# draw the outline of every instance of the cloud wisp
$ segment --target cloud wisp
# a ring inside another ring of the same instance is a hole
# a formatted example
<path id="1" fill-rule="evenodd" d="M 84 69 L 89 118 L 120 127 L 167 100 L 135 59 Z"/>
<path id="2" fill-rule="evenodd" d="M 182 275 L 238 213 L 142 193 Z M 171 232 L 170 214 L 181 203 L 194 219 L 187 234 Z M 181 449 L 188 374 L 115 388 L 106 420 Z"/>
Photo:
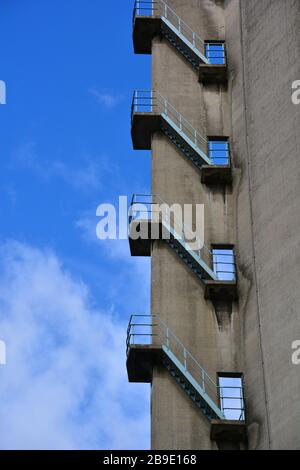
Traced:
<path id="1" fill-rule="evenodd" d="M 42 151 L 38 151 L 38 144 L 33 141 L 29 141 L 19 146 L 17 150 L 16 155 L 17 163 L 33 172 L 40 178 L 44 180 L 48 180 L 54 178 L 59 178 L 73 188 L 85 192 L 98 191 L 103 187 L 103 182 L 107 176 L 114 169 L 108 164 L 109 160 L 104 154 L 98 158 L 92 158 L 86 155 L 79 159 L 74 159 L 72 166 L 61 159 L 55 158 L 51 159 L 43 157 Z"/>
<path id="2" fill-rule="evenodd" d="M 98 90 L 94 88 L 90 88 L 88 91 L 95 99 L 98 104 L 107 109 L 112 109 L 116 107 L 119 103 L 123 101 L 124 97 L 123 95 L 110 91 L 106 89 L 99 91 Z"/>
<path id="3" fill-rule="evenodd" d="M 13 241 L 0 246 L 0 336 L 7 344 L 7 365 L 0 369 L 0 396 L 1 400 L 0 415 L 1 449 L 131 449 L 148 447 L 148 387 L 127 384 L 124 343 L 127 326 L 113 310 L 104 312 L 95 307 L 85 284 L 75 279 L 64 268 L 54 253 Z"/>

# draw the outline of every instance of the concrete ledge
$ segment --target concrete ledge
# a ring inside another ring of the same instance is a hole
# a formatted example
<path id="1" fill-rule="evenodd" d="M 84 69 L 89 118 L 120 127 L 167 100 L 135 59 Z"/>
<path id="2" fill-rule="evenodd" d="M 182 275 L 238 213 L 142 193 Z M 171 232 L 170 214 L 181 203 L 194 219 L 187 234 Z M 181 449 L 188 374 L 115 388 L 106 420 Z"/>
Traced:
<path id="1" fill-rule="evenodd" d="M 151 383 L 152 381 L 153 366 L 157 364 L 161 363 L 162 351 L 161 345 L 130 345 L 128 351 L 126 364 L 127 368 L 128 378 L 129 382 L 134 383 Z"/>
<path id="2" fill-rule="evenodd" d="M 161 118 L 160 114 L 146 113 L 134 113 L 132 119 L 131 133 L 133 146 L 134 150 L 151 150 L 152 134 L 157 131 L 161 130 Z"/>
<path id="3" fill-rule="evenodd" d="M 211 440 L 217 441 L 232 442 L 247 442 L 247 427 L 244 421 L 217 420 L 216 420 L 211 420 L 211 432 L 210 436 Z"/>
<path id="4" fill-rule="evenodd" d="M 217 281 L 209 280 L 205 282 L 205 299 L 210 300 L 236 301 L 238 298 L 237 285 L 236 281 Z"/>
<path id="5" fill-rule="evenodd" d="M 228 80 L 227 75 L 227 66 L 225 65 L 200 64 L 199 69 L 199 82 L 205 84 L 226 84 Z"/>
<path id="6" fill-rule="evenodd" d="M 131 221 L 129 228 L 129 241 L 131 256 L 151 256 L 151 250 L 153 241 L 157 240 L 162 238 L 162 224 L 151 220 L 146 220 L 139 219 Z M 138 238 L 135 237 L 138 231 L 142 235 Z"/>
<path id="7" fill-rule="evenodd" d="M 134 52 L 137 54 L 152 54 L 152 39 L 161 32 L 161 18 L 150 17 L 146 16 L 137 16 L 134 22 L 133 31 L 133 36 Z"/>
<path id="8" fill-rule="evenodd" d="M 230 165 L 203 165 L 201 168 L 201 182 L 206 185 L 215 184 L 232 184 L 232 173 Z"/>

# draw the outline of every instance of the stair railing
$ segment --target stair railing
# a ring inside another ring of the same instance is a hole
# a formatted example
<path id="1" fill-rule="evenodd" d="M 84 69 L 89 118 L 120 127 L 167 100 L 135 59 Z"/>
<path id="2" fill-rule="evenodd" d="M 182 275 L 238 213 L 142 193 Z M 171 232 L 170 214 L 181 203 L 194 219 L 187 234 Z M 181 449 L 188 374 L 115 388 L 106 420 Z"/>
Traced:
<path id="1" fill-rule="evenodd" d="M 163 234 L 163 238 L 168 239 L 172 234 L 175 239 L 179 240 L 184 249 L 206 263 L 208 272 L 213 279 L 217 280 L 217 276 L 211 269 L 211 265 L 213 268 L 213 258 L 212 251 L 205 245 L 204 241 L 197 236 L 184 222 L 184 213 L 182 214 L 182 218 L 177 217 L 175 213 L 171 211 L 172 207 L 170 206 L 158 195 L 135 194 L 132 198 L 131 204 L 129 208 L 129 226 L 132 221 L 137 219 L 150 220 L 159 223 L 161 221 L 164 229 Z M 191 245 L 198 247 L 194 249 Z"/>
<path id="2" fill-rule="evenodd" d="M 166 353 L 171 353 L 171 358 L 173 355 L 180 364 L 183 371 L 196 382 L 203 392 L 208 395 L 218 408 L 222 410 L 225 419 L 227 414 L 234 412 L 239 416 L 241 421 L 245 419 L 245 404 L 243 387 L 222 387 L 216 384 L 216 383 L 172 331 L 160 318 L 158 315 L 131 315 L 127 331 L 126 350 L 128 356 L 131 345 L 150 345 L 161 346 Z M 235 389 L 232 397 L 226 392 L 226 402 L 224 405 L 224 392 L 225 388 L 229 390 Z M 233 406 L 230 405 L 230 400 L 233 400 Z M 239 397 L 239 402 L 236 398 Z M 223 404 L 226 408 L 223 409 Z"/>
<path id="3" fill-rule="evenodd" d="M 164 96 L 159 92 L 155 90 L 134 90 L 131 112 L 132 120 L 135 113 L 148 113 L 157 114 L 170 119 L 180 131 L 184 134 L 191 143 L 203 153 L 209 164 L 214 165 L 213 161 L 208 156 L 208 142 L 190 123 L 190 122 L 179 113 L 174 106 L 170 104 Z"/>
<path id="4" fill-rule="evenodd" d="M 185 371 L 187 371 L 208 395 L 213 398 L 215 403 L 218 404 L 219 397 L 218 386 L 211 378 L 204 369 L 164 322 L 160 318 L 158 315 L 132 315 L 128 326 L 126 348 L 127 346 L 127 354 L 129 351 L 130 345 L 139 344 L 151 344 L 163 346 L 174 355 L 183 367 Z"/>
<path id="5" fill-rule="evenodd" d="M 162 235 L 164 239 L 168 239 L 171 233 L 175 239 L 179 240 L 184 249 L 194 255 L 199 262 L 203 261 L 206 266 L 206 271 L 212 280 L 220 280 L 229 279 L 234 280 L 236 276 L 236 256 L 233 250 L 229 255 L 222 254 L 219 259 L 215 252 L 206 246 L 203 240 L 198 237 L 187 225 L 184 221 L 184 212 L 182 218 L 178 218 L 174 212 L 171 213 L 171 208 L 159 195 L 151 194 L 135 194 L 132 198 L 128 213 L 129 221 L 129 226 L 133 220 L 141 219 L 142 220 L 150 220 L 156 223 L 161 222 L 165 230 Z M 152 236 L 148 234 L 149 238 Z"/>
<path id="6" fill-rule="evenodd" d="M 177 14 L 165 1 L 161 0 L 136 0 L 135 2 L 133 16 L 133 22 L 139 16 L 146 16 L 159 17 L 163 19 L 178 31 L 179 35 L 182 35 L 186 41 L 190 44 L 192 48 L 199 52 L 199 55 L 205 57 L 205 43 L 197 33 L 180 18 Z"/>

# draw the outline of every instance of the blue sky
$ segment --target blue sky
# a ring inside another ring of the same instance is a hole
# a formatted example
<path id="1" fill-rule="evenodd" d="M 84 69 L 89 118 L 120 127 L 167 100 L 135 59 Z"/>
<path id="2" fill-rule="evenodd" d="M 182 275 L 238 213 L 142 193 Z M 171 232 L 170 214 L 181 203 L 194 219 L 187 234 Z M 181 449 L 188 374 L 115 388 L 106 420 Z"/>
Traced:
<path id="1" fill-rule="evenodd" d="M 7 85 L 7 104 L 0 106 L 0 150 L 1 160 L 0 183 L 0 338 L 7 344 L 7 365 L 0 368 L 0 447 L 12 449 L 124 449 L 149 448 L 149 385 L 127 384 L 125 362 L 125 341 L 127 321 L 131 313 L 149 313 L 150 268 L 149 259 L 131 259 L 127 241 L 99 241 L 96 237 L 96 207 L 102 203 L 116 203 L 118 196 L 150 191 L 150 156 L 146 153 L 133 151 L 130 136 L 130 107 L 133 88 L 149 88 L 151 78 L 150 57 L 134 56 L 131 38 L 132 0 L 118 0 L 111 2 L 72 0 L 2 0 L 0 7 L 0 29 L 1 51 L 0 77 Z"/>

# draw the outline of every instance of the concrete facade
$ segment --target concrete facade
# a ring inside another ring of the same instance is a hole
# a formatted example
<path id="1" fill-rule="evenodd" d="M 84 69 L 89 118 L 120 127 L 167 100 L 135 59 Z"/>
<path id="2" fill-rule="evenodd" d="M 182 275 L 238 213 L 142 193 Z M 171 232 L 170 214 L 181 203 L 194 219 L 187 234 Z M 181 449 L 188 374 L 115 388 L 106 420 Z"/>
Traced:
<path id="1" fill-rule="evenodd" d="M 233 0 L 224 2 L 225 11 L 226 39 L 229 57 L 232 122 L 232 137 L 234 152 L 234 162 L 240 177 L 235 200 L 236 208 L 236 236 L 241 274 L 239 286 L 240 304 L 239 314 L 243 325 L 241 339 L 240 357 L 243 358 L 248 412 L 249 449 L 300 449 L 300 439 L 298 433 L 300 422 L 300 410 L 297 405 L 300 391 L 300 369 L 291 362 L 291 343 L 300 337 L 300 253 L 299 246 L 300 200 L 299 142 L 300 109 L 291 102 L 291 83 L 300 76 L 300 3 L 295 0 L 262 0 L 238 1 Z"/>
<path id="2" fill-rule="evenodd" d="M 300 391 L 300 367 L 291 363 L 291 343 L 300 338 L 300 208 L 300 172 L 298 163 L 300 143 L 300 109 L 291 102 L 292 82 L 300 78 L 300 4 L 298 0 L 169 0 L 169 4 L 186 23 L 205 40 L 225 39 L 228 58 L 228 85 L 200 85 L 196 70 L 162 37 L 154 37 L 152 48 L 153 72 L 153 88 L 161 92 L 203 135 L 230 136 L 233 162 L 233 185 L 203 185 L 198 171 L 163 134 L 155 133 L 152 138 L 152 191 L 168 203 L 205 203 L 205 244 L 233 244 L 237 252 L 239 301 L 235 302 L 212 302 L 204 299 L 204 287 L 162 241 L 155 242 L 152 253 L 152 275 L 151 312 L 161 317 L 215 380 L 218 372 L 243 372 L 245 381 L 249 449 L 300 449 L 300 409 L 298 402 Z M 217 449 L 216 443 L 210 439 L 210 424 L 164 368 L 155 366 L 153 375 L 151 404 L 153 449 Z"/>

